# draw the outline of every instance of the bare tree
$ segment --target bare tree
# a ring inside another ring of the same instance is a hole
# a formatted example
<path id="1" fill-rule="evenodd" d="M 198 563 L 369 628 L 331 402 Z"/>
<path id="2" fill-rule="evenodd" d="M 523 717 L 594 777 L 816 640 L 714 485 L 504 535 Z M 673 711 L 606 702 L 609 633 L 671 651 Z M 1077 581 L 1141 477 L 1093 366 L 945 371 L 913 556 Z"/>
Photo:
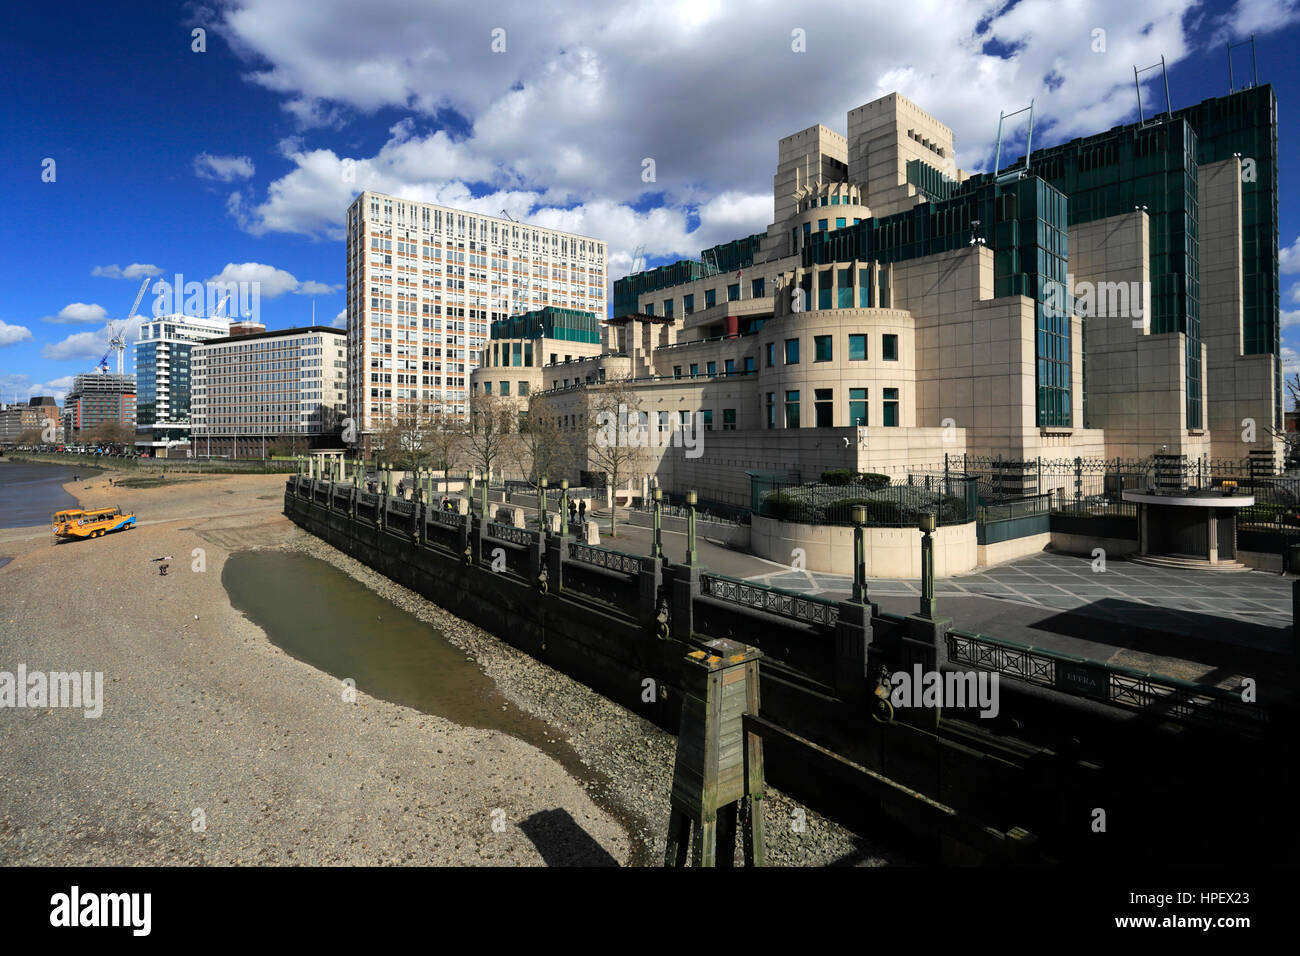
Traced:
<path id="1" fill-rule="evenodd" d="M 572 454 L 572 442 L 548 407 L 547 401 L 539 394 L 530 395 L 527 411 L 520 413 L 515 440 L 511 444 L 512 459 L 524 479 L 537 489 L 541 478 L 552 478 L 565 468 Z"/>
<path id="2" fill-rule="evenodd" d="M 630 378 L 626 376 L 621 378 L 609 378 L 602 384 L 589 387 L 587 406 L 587 456 L 592 470 L 605 472 L 607 480 L 614 491 L 618 490 L 621 479 L 643 471 L 649 458 L 648 452 L 649 430 L 648 413 L 642 411 L 640 398 Z M 616 537 L 616 497 L 610 505 L 610 537 Z"/>
<path id="3" fill-rule="evenodd" d="M 468 430 L 465 422 L 458 416 L 445 412 L 439 408 L 432 417 L 426 437 L 430 455 L 429 467 L 442 472 L 444 477 L 444 488 L 452 470 L 463 460 L 467 453 Z"/>
<path id="4" fill-rule="evenodd" d="M 433 465 L 435 448 L 438 444 L 438 422 L 441 416 L 428 407 L 415 407 L 402 409 L 374 433 L 373 446 L 382 460 L 403 470 L 415 472 Z"/>
<path id="5" fill-rule="evenodd" d="M 502 459 L 511 460 L 513 446 L 517 439 L 517 407 L 512 399 L 496 396 L 476 394 L 470 400 L 470 417 L 465 441 L 466 453 L 471 463 L 479 468 L 483 476 L 482 515 L 487 516 L 487 497 L 489 477 Z"/>

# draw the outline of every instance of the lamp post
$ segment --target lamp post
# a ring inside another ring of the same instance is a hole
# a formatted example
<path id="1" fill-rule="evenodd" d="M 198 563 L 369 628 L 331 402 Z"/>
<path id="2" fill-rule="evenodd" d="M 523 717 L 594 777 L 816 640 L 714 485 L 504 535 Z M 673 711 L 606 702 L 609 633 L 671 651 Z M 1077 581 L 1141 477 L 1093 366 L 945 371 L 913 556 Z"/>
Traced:
<path id="1" fill-rule="evenodd" d="M 653 544 L 652 557 L 661 561 L 665 560 L 662 545 L 662 489 L 656 486 L 652 492 L 653 506 L 652 510 Z"/>
<path id="2" fill-rule="evenodd" d="M 548 485 L 548 479 L 542 476 L 539 480 L 539 516 L 538 514 L 539 527 L 542 531 L 546 531 L 547 525 L 546 519 L 547 515 L 546 492 Z"/>
<path id="3" fill-rule="evenodd" d="M 935 616 L 934 576 L 934 541 L 932 535 L 936 527 L 936 517 L 933 511 L 925 511 L 919 515 L 919 529 L 922 534 L 921 550 L 922 566 L 922 591 L 920 601 L 919 616 L 932 620 Z"/>
<path id="4" fill-rule="evenodd" d="M 695 565 L 697 561 L 696 540 L 696 522 L 695 507 L 698 500 L 698 496 L 696 490 L 688 490 L 685 496 L 685 501 L 688 509 L 687 520 L 687 547 L 684 564 L 689 567 Z"/>
<path id="5" fill-rule="evenodd" d="M 561 490 L 560 509 L 560 538 L 566 537 L 568 508 L 568 494 L 569 482 L 567 478 L 562 478 L 560 485 Z"/>
<path id="6" fill-rule="evenodd" d="M 864 539 L 864 527 L 866 520 L 866 508 L 860 504 L 852 507 L 852 519 L 854 527 L 854 570 L 853 601 L 860 603 L 866 603 L 868 599 L 867 590 Z"/>

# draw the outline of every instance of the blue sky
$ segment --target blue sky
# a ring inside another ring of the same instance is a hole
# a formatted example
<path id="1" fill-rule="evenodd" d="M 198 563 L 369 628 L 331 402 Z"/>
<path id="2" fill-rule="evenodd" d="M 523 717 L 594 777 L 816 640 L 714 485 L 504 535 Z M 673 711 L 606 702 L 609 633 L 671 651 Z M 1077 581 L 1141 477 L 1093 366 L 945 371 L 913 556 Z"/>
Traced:
<path id="1" fill-rule="evenodd" d="M 422 0 L 220 0 L 211 4 L 123 3 L 10 6 L 0 46 L 5 64 L 1 153 L 9 227 L 0 238 L 0 392 L 5 400 L 65 391 L 74 373 L 91 370 L 105 348 L 107 320 L 125 316 L 144 275 L 259 280 L 262 321 L 279 328 L 335 318 L 343 308 L 344 248 L 339 231 L 349 197 L 365 186 L 598 236 L 610 244 L 612 277 L 627 273 L 633 250 L 644 244 L 651 266 L 767 227 L 777 139 L 818 122 L 843 131 L 847 110 L 895 89 L 955 129 L 959 167 L 988 169 L 999 109 L 1015 110 L 1037 96 L 1036 144 L 1047 145 L 1136 118 L 1131 68 L 1167 59 L 1175 109 L 1229 90 L 1224 44 L 1256 33 L 1259 79 L 1277 88 L 1280 117 L 1282 300 L 1287 366 L 1300 368 L 1300 214 L 1290 196 L 1300 170 L 1291 147 L 1291 105 L 1300 100 L 1300 72 L 1291 65 L 1300 37 L 1298 0 L 1071 2 L 1065 0 L 776 3 L 640 2 L 604 6 L 565 1 L 471 6 Z M 1144 103 L 1164 104 L 1157 72 L 1144 74 Z M 1234 51 L 1239 86 L 1248 79 L 1250 49 Z M 656 182 L 640 176 L 647 156 L 655 159 Z M 204 29 L 205 51 L 193 50 L 195 28 Z M 42 181 L 47 158 L 54 161 L 54 182 Z M 808 52 L 792 50 L 797 30 Z"/>

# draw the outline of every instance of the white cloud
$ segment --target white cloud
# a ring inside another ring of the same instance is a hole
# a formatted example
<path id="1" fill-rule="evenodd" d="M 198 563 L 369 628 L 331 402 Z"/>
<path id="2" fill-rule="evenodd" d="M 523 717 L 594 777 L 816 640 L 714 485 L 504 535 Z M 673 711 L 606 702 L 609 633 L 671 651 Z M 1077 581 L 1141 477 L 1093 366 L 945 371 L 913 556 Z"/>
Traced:
<path id="1" fill-rule="evenodd" d="M 1229 39 L 1243 39 L 1253 34 L 1266 34 L 1283 28 L 1300 19 L 1300 0 L 1238 0 L 1233 8 L 1219 19 L 1219 31 L 1215 38 L 1215 42 L 1221 43 Z"/>
<path id="2" fill-rule="evenodd" d="M 247 156 L 215 156 L 203 151 L 194 158 L 194 172 L 200 178 L 225 182 L 231 182 L 237 179 L 248 179 L 254 174 L 255 168 L 252 159 Z"/>
<path id="3" fill-rule="evenodd" d="M 96 362 L 108 351 L 109 327 L 106 325 L 97 330 L 74 333 L 55 343 L 44 345 L 41 351 L 42 357 L 52 360 L 81 360 Z M 140 327 L 147 317 L 137 315 L 126 328 L 127 349 L 126 354 L 126 364 L 128 371 L 132 362 L 133 350 L 130 344 L 138 339 Z"/>
<path id="4" fill-rule="evenodd" d="M 346 328 L 347 324 L 346 309 L 347 308 L 340 310 L 331 323 L 332 328 Z"/>
<path id="5" fill-rule="evenodd" d="M 29 329 L 23 325 L 9 324 L 0 319 L 0 347 L 14 344 L 31 338 L 31 333 Z"/>
<path id="6" fill-rule="evenodd" d="M 301 283 L 295 291 L 298 295 L 323 295 L 332 294 L 340 290 L 342 286 L 337 284 L 333 285 L 322 283 L 313 280 L 309 280 Z"/>
<path id="7" fill-rule="evenodd" d="M 1279 250 L 1279 271 L 1283 274 L 1288 274 L 1300 272 L 1300 236 L 1289 247 L 1285 247 Z"/>
<path id="8" fill-rule="evenodd" d="M 52 396 L 61 404 L 73 383 L 73 376 L 63 376 L 44 383 L 33 383 L 29 375 L 18 373 L 0 375 L 0 398 L 7 402 L 16 400 L 24 403 L 32 396 Z"/>
<path id="9" fill-rule="evenodd" d="M 1284 329 L 1300 325 L 1300 310 L 1280 310 L 1280 327 Z"/>
<path id="10" fill-rule="evenodd" d="M 1300 354 L 1293 348 L 1289 346 L 1283 345 L 1281 350 L 1282 368 L 1284 376 L 1300 373 Z"/>
<path id="11" fill-rule="evenodd" d="M 45 317 L 44 321 L 62 324 L 91 323 L 102 322 L 107 316 L 107 312 L 101 305 L 75 302 L 66 306 L 55 315 Z"/>
<path id="12" fill-rule="evenodd" d="M 612 275 L 643 242 L 650 256 L 696 256 L 702 247 L 765 229 L 770 219 L 777 139 L 820 122 L 845 133 L 846 111 L 896 89 L 955 130 L 959 166 L 978 170 L 990 162 L 998 108 L 1017 109 L 1036 97 L 1035 141 L 1044 145 L 1108 128 L 1133 114 L 1132 63 L 1177 62 L 1190 52 L 1183 21 L 1196 0 L 1098 0 L 1087 5 L 1028 0 L 1012 5 L 983 0 L 917 0 L 908 4 L 831 0 L 792 12 L 787 7 L 692 0 L 631 0 L 616 11 L 572 0 L 469 6 L 447 0 L 388 0 L 381 15 L 364 0 L 318 0 L 307 23 L 289 0 L 247 0 L 222 10 L 212 25 L 250 65 L 249 79 L 275 93 L 304 125 L 337 125 L 344 114 L 396 109 L 409 111 L 374 155 L 349 157 L 287 141 L 281 148 L 294 167 L 269 185 L 264 196 L 233 192 L 226 205 L 231 216 L 253 235 L 274 232 L 341 238 L 345 208 L 362 187 L 489 213 L 572 228 L 610 242 Z M 430 130 L 449 109 L 469 121 L 465 135 Z M 791 29 L 805 29 L 808 53 L 791 52 Z M 661 210 L 636 212 L 647 193 L 662 193 Z M 506 29 L 506 53 L 490 52 L 492 29 Z M 655 158 L 657 182 L 642 182 L 642 159 Z M 1106 52 L 1093 52 L 1092 30 L 1106 29 Z M 982 52 L 989 41 L 1016 52 L 1004 56 Z M 1144 89 L 1144 103 L 1156 100 L 1154 87 Z"/>
<path id="13" fill-rule="evenodd" d="M 209 278 L 206 282 L 213 283 L 242 282 L 255 283 L 261 297 L 274 298 L 286 292 L 291 292 L 298 288 L 299 282 L 291 273 L 266 264 L 247 262 L 242 264 L 228 263 L 220 273 Z"/>
<path id="14" fill-rule="evenodd" d="M 162 270 L 157 265 L 134 263 L 124 269 L 115 264 L 106 266 L 97 266 L 92 269 L 92 276 L 115 278 L 135 279 L 148 276 L 153 277 L 161 274 Z"/>

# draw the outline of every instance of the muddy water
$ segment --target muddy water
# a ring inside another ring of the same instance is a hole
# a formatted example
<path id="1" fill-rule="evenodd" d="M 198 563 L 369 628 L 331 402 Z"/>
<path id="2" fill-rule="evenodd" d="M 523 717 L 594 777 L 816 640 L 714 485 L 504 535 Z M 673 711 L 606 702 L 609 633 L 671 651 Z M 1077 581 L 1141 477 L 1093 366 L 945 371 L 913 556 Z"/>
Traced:
<path id="1" fill-rule="evenodd" d="M 62 488 L 63 484 L 76 475 L 86 478 L 100 474 L 98 470 L 78 466 L 0 461 L 0 529 L 17 528 L 39 525 L 48 525 L 52 514 L 56 511 L 77 506 L 77 499 Z"/>
<path id="2" fill-rule="evenodd" d="M 643 834 L 647 823 L 617 800 L 608 777 L 584 764 L 556 728 L 520 709 L 496 689 L 494 682 L 442 634 L 323 561 L 293 552 L 251 551 L 232 554 L 225 563 L 222 581 L 233 606 L 264 630 L 272 642 L 291 655 L 335 677 L 355 679 L 357 688 L 372 696 L 450 720 L 458 725 L 500 731 L 529 743 L 558 761 L 570 775 L 583 783 L 594 802 L 621 823 L 631 840 L 631 865 L 650 865 L 650 848 Z"/>

